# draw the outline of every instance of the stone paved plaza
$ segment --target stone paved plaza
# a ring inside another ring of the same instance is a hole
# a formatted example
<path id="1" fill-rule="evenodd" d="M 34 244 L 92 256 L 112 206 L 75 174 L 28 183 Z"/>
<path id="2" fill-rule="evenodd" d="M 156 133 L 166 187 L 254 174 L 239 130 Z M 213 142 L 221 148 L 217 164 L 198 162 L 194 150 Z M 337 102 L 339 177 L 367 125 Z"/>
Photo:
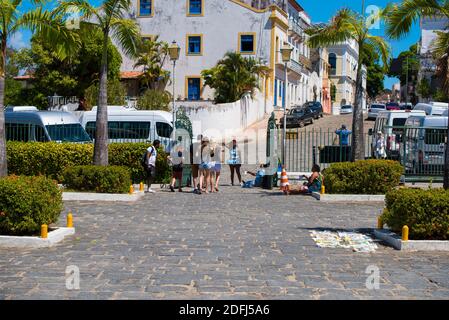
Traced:
<path id="1" fill-rule="evenodd" d="M 376 218 L 383 206 L 370 204 L 323 204 L 311 198 L 298 196 L 283 197 L 277 191 L 243 190 L 238 187 L 223 186 L 219 194 L 199 195 L 161 191 L 136 203 L 107 204 L 93 203 L 67 203 L 59 225 L 64 225 L 64 217 L 68 210 L 73 210 L 76 234 L 51 249 L 23 250 L 0 249 L 0 299 L 412 299 L 449 299 L 449 253 L 403 253 L 382 245 L 373 253 L 357 253 L 347 249 L 325 249 L 317 247 L 310 236 L 310 230 L 317 228 L 361 229 L 368 234 L 376 224 Z M 80 289 L 73 291 L 66 290 L 65 268 L 72 265 L 80 269 Z M 366 289 L 366 270 L 372 264 L 380 269 L 380 290 Z"/>

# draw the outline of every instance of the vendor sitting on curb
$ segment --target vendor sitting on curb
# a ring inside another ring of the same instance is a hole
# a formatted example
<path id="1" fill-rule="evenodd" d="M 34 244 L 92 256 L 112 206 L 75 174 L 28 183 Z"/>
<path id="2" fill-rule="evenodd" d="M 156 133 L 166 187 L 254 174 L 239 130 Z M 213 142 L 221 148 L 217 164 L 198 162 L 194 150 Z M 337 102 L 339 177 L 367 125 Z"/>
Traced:
<path id="1" fill-rule="evenodd" d="M 324 178 L 320 171 L 320 167 L 316 164 L 314 164 L 312 168 L 312 176 L 308 177 L 304 175 L 302 176 L 307 179 L 307 180 L 308 181 L 298 188 L 300 189 L 293 189 L 290 194 L 310 194 L 316 192 L 321 192 L 321 188 L 323 184 Z"/>
<path id="2" fill-rule="evenodd" d="M 249 171 L 245 171 L 244 174 L 247 174 L 255 177 L 255 180 L 248 181 L 244 182 L 243 186 L 241 187 L 246 188 L 260 187 L 262 186 L 263 178 L 264 177 L 266 173 L 264 168 L 266 168 L 269 166 L 265 164 L 260 164 L 260 166 L 256 173 Z"/>

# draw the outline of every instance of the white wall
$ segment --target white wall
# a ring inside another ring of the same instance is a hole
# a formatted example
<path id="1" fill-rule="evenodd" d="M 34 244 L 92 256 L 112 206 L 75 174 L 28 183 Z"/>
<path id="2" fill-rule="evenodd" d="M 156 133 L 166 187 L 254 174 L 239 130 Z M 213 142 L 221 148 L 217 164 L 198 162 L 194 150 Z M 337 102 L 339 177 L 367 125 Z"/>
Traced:
<path id="1" fill-rule="evenodd" d="M 195 137 L 199 134 L 203 134 L 211 138 L 216 139 L 223 137 L 229 138 L 242 133 L 243 130 L 255 123 L 263 119 L 273 111 L 273 102 L 269 99 L 265 100 L 263 94 L 257 93 L 253 100 L 248 96 L 243 97 L 241 100 L 233 103 L 219 104 L 214 105 L 210 103 L 190 102 L 186 101 L 177 103 L 177 109 L 181 108 L 185 111 L 192 123 L 193 136 Z"/>

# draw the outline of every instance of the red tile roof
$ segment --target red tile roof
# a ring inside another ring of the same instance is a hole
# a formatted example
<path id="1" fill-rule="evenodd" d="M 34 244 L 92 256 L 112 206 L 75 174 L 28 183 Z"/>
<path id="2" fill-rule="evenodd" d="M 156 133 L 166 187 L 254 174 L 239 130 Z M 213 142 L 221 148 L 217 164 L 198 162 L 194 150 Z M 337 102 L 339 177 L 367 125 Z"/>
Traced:
<path id="1" fill-rule="evenodd" d="M 21 75 L 23 76 L 18 76 L 14 77 L 14 80 L 20 80 L 18 81 L 25 80 L 29 80 L 35 78 L 31 75 Z"/>
<path id="2" fill-rule="evenodd" d="M 122 71 L 120 74 L 120 78 L 123 79 L 135 79 L 142 75 L 144 73 L 140 71 Z"/>

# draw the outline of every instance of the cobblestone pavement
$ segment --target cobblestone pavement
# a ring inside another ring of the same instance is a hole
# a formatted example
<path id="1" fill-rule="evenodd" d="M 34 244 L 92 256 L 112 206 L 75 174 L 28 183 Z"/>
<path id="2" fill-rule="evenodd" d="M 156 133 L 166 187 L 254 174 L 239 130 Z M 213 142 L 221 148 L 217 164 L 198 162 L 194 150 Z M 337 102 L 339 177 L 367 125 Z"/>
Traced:
<path id="1" fill-rule="evenodd" d="M 0 299 L 254 299 L 449 299 L 449 253 L 403 253 L 381 245 L 375 253 L 356 253 L 346 249 L 323 249 L 316 246 L 309 234 L 311 229 L 322 228 L 361 229 L 368 233 L 375 225 L 381 206 L 369 204 L 323 204 L 311 198 L 298 196 L 283 197 L 277 191 L 243 190 L 238 187 L 223 186 L 219 193 L 198 196 L 190 193 L 171 193 L 163 191 L 145 196 L 144 200 L 134 204 L 66 203 L 61 219 L 61 226 L 68 210 L 73 210 L 76 234 L 51 249 L 23 250 L 0 249 Z M 76 265 L 80 271 L 80 289 L 73 291 L 66 290 L 65 267 Z M 380 290 L 367 290 L 365 269 L 371 265 L 378 266 L 380 273 Z"/>

